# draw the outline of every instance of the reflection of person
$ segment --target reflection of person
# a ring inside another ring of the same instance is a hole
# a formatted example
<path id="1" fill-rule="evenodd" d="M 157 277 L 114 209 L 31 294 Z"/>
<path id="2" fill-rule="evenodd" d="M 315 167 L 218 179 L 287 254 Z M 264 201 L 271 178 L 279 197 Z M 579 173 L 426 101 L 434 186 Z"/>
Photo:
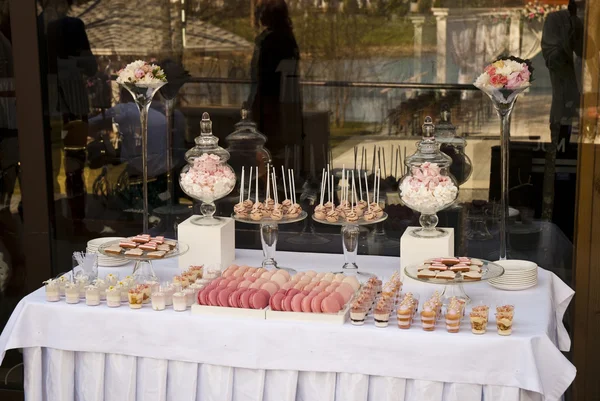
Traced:
<path id="1" fill-rule="evenodd" d="M 85 77 L 91 77 L 96 74 L 98 67 L 96 60 L 91 51 L 84 24 L 81 19 L 66 16 L 74 0 L 39 0 L 43 11 L 40 16 L 40 23 L 43 30 L 42 37 L 45 41 L 42 45 L 42 66 L 47 68 L 46 73 L 49 85 L 48 107 L 50 113 L 60 112 L 64 124 L 62 134 L 64 151 L 67 197 L 75 229 L 81 229 L 85 215 L 85 187 L 83 177 L 83 172 L 86 159 L 87 121 L 89 110 L 89 103 Z"/>
<path id="2" fill-rule="evenodd" d="M 139 179 L 142 175 L 141 127 L 138 107 L 127 90 L 121 89 L 121 103 L 117 104 L 100 115 L 94 117 L 89 120 L 90 129 L 92 133 L 114 123 L 118 125 L 122 138 L 120 160 L 127 163 L 127 172 L 131 180 Z M 167 144 L 166 138 L 167 122 L 163 104 L 157 101 L 153 101 L 148 114 L 148 157 L 147 162 L 149 179 L 153 179 L 166 174 Z M 185 149 L 184 139 L 185 131 L 185 118 L 181 112 L 177 110 L 174 113 L 173 144 L 173 166 L 181 166 Z M 162 192 L 166 188 L 156 188 L 150 192 Z M 149 188 L 154 184 L 150 183 Z"/>
<path id="3" fill-rule="evenodd" d="M 583 35 L 584 29 L 583 22 L 577 16 L 577 5 L 574 0 L 570 0 L 568 9 L 553 12 L 548 15 L 544 24 L 541 46 L 543 56 L 550 73 L 552 88 L 552 99 L 550 115 L 550 123 L 551 141 L 546 154 L 546 172 L 544 182 L 542 219 L 550 219 L 552 215 L 554 192 L 554 169 L 558 144 L 562 142 L 569 143 L 573 119 L 578 116 L 580 93 L 577 77 L 578 73 L 575 62 L 575 56 L 581 58 L 583 50 Z"/>
<path id="4" fill-rule="evenodd" d="M 258 0 L 255 13 L 255 23 L 265 28 L 255 39 L 255 51 L 252 59 L 251 70 L 253 84 L 249 100 L 251 107 L 253 118 L 257 123 L 258 129 L 268 137 L 267 148 L 271 151 L 275 164 L 283 164 L 286 147 L 302 144 L 303 134 L 302 109 L 302 102 L 298 78 L 300 54 L 298 45 L 294 36 L 292 24 L 285 0 Z"/>

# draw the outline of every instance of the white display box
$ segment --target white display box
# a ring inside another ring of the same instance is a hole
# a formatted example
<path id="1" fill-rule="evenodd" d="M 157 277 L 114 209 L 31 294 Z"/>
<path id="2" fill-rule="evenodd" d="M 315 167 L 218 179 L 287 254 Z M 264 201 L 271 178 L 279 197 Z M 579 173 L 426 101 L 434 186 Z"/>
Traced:
<path id="1" fill-rule="evenodd" d="M 400 242 L 400 257 L 402 280 L 411 280 L 404 273 L 404 267 L 420 263 L 427 259 L 437 257 L 449 257 L 454 256 L 454 229 L 442 227 L 447 233 L 445 236 L 434 238 L 417 238 L 410 234 L 411 231 L 420 227 L 408 227 L 402 236 Z"/>
<path id="2" fill-rule="evenodd" d="M 336 314 L 295 312 L 274 311 L 269 308 L 266 311 L 266 320 L 291 321 L 303 322 L 324 323 L 342 325 L 348 320 L 351 303 L 349 302 L 346 307 Z"/>
<path id="3" fill-rule="evenodd" d="M 239 318 L 245 318 L 257 320 L 265 320 L 265 313 L 266 309 L 254 309 L 238 308 L 214 306 L 209 306 L 194 304 L 196 305 L 192 305 L 191 311 L 194 315 L 217 316 Z"/>
<path id="4" fill-rule="evenodd" d="M 213 226 L 202 226 L 194 224 L 190 221 L 196 216 L 192 216 L 178 225 L 178 241 L 189 245 L 189 250 L 178 258 L 178 265 L 180 269 L 186 269 L 191 265 L 219 266 L 222 269 L 232 264 L 235 259 L 235 221 L 230 218 L 220 218 L 223 223 Z"/>

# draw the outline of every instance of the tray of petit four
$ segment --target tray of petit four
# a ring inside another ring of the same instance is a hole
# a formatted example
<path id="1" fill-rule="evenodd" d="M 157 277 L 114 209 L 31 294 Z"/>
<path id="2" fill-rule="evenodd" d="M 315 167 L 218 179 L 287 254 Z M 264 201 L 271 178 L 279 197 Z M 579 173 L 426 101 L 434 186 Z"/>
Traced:
<path id="1" fill-rule="evenodd" d="M 347 320 L 351 301 L 360 287 L 358 280 L 354 277 L 330 273 L 318 273 L 314 271 L 300 272 L 293 276 L 284 270 L 269 270 L 253 267 L 232 265 L 225 270 L 221 276 L 213 281 L 197 294 L 197 304 L 192 307 L 192 314 L 253 318 L 257 319 L 280 320 L 311 321 L 342 324 Z"/>
<path id="2" fill-rule="evenodd" d="M 178 256 L 186 252 L 189 248 L 187 244 L 184 244 L 172 239 L 168 239 L 161 236 L 152 237 L 148 234 L 142 234 L 120 240 L 112 241 L 102 244 L 97 251 L 104 255 L 136 260 L 143 260 L 160 259 Z"/>
<path id="3" fill-rule="evenodd" d="M 437 284 L 460 284 L 485 280 L 498 277 L 504 274 L 504 267 L 489 261 L 480 259 L 465 257 L 439 257 L 425 260 L 423 263 L 405 267 L 406 276 L 420 281 Z"/>

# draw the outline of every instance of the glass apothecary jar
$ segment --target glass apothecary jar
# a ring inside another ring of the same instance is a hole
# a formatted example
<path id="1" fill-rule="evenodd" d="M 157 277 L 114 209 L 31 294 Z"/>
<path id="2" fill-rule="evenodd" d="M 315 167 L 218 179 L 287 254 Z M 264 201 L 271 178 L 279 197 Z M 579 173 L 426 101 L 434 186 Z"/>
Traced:
<path id="1" fill-rule="evenodd" d="M 191 219 L 193 223 L 200 225 L 213 225 L 220 224 L 220 220 L 213 216 L 216 210 L 214 202 L 227 196 L 235 187 L 236 179 L 234 171 L 227 163 L 230 157 L 230 153 L 218 145 L 218 138 L 212 134 L 212 123 L 208 113 L 203 113 L 201 124 L 201 135 L 195 138 L 196 145 L 185 153 L 185 159 L 188 164 L 182 169 L 179 181 L 182 191 L 192 198 L 202 202 L 201 208 L 202 216 Z"/>
<path id="2" fill-rule="evenodd" d="M 440 145 L 436 140 L 434 135 L 435 129 L 432 119 L 428 115 L 423 126 L 423 136 L 417 147 L 417 151 L 412 155 L 406 158 L 405 163 L 408 172 L 399 180 L 399 193 L 401 201 L 410 208 L 421 213 L 419 220 L 421 228 L 411 231 L 412 235 L 423 238 L 433 238 L 442 236 L 446 234 L 444 230 L 436 227 L 438 222 L 437 212 L 451 205 L 458 196 L 458 187 L 455 177 L 449 172 L 452 161 L 450 157 L 440 151 Z"/>
<path id="3" fill-rule="evenodd" d="M 443 105 L 441 113 L 440 120 L 435 128 L 435 137 L 440 146 L 440 150 L 451 158 L 452 162 L 450 168 L 450 172 L 455 178 L 459 186 L 465 183 L 470 177 L 472 173 L 472 163 L 465 150 L 467 142 L 464 138 L 457 135 L 456 128 L 451 121 L 451 112 L 448 105 Z"/>
<path id="4" fill-rule="evenodd" d="M 271 163 L 271 154 L 264 146 L 267 141 L 267 137 L 257 130 L 256 124 L 249 117 L 248 110 L 244 108 L 241 111 L 241 121 L 235 124 L 235 130 L 224 139 L 228 145 L 227 150 L 231 156 L 229 163 L 237 175 L 240 179 L 243 166 L 259 166 L 259 171 L 265 172 L 267 164 Z"/>

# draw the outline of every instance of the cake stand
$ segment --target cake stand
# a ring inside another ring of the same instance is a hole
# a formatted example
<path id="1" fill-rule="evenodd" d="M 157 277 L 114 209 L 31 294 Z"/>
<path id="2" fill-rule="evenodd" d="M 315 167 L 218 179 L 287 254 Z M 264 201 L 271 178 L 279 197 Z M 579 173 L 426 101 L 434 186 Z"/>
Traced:
<path id="1" fill-rule="evenodd" d="M 291 273 L 296 273 L 294 269 L 279 267 L 275 258 L 276 254 L 276 247 L 278 239 L 279 227 L 280 224 L 289 224 L 303 221 L 307 216 L 307 212 L 303 210 L 297 218 L 283 218 L 280 220 L 274 220 L 270 218 L 264 218 L 258 221 L 247 218 L 236 217 L 236 215 L 232 214 L 233 219 L 238 222 L 250 224 L 260 225 L 261 242 L 264 256 L 265 257 L 262 263 L 262 268 L 273 268 L 286 270 Z"/>
<path id="2" fill-rule="evenodd" d="M 117 240 L 115 241 L 111 241 L 103 244 L 98 248 L 98 252 L 106 256 L 126 259 L 132 261 L 136 261 L 133 270 L 132 275 L 136 276 L 141 276 L 156 277 L 152 264 L 153 261 L 175 257 L 182 255 L 188 251 L 189 247 L 187 244 L 176 241 L 177 245 L 163 256 L 162 258 L 153 258 L 148 256 L 146 250 L 143 255 L 137 256 L 125 255 L 124 251 L 120 254 L 107 253 L 105 250 L 109 247 L 114 245 L 118 245 L 122 240 Z"/>
<path id="3" fill-rule="evenodd" d="M 454 280 L 439 279 L 433 278 L 418 278 L 418 268 L 422 264 L 406 266 L 405 270 L 405 274 L 412 279 L 422 282 L 431 284 L 444 285 L 445 286 L 442 296 L 449 298 L 453 296 L 464 299 L 468 304 L 471 300 L 464 290 L 463 284 L 477 283 L 502 276 L 504 273 L 504 268 L 498 264 L 480 259 L 483 263 L 482 270 L 482 276 L 481 280 L 465 280 L 461 272 L 457 272 Z"/>
<path id="4" fill-rule="evenodd" d="M 330 222 L 323 220 L 316 219 L 314 215 L 312 216 L 313 220 L 319 223 L 327 225 L 340 226 L 341 228 L 342 242 L 345 263 L 343 264 L 341 273 L 349 275 L 354 275 L 370 277 L 374 276 L 373 274 L 358 270 L 358 266 L 356 261 L 358 250 L 358 244 L 360 229 L 359 227 L 379 223 L 385 221 L 388 217 L 387 213 L 384 212 L 382 216 L 373 220 L 367 221 L 362 218 L 352 223 L 346 221 Z"/>

